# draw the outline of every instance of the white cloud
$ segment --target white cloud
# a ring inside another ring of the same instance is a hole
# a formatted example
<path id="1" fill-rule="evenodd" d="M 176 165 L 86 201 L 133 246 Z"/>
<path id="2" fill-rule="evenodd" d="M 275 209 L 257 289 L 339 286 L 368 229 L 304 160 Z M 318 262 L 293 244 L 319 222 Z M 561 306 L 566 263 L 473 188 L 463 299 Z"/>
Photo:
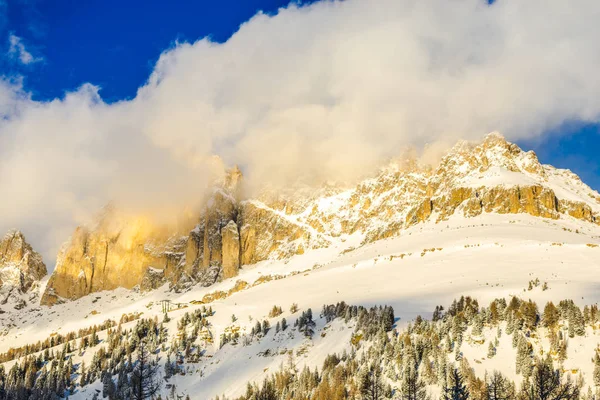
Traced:
<path id="1" fill-rule="evenodd" d="M 350 179 L 400 152 L 403 147 L 475 138 L 497 129 L 511 139 L 532 138 L 569 120 L 598 121 L 600 114 L 600 81 L 597 77 L 600 2 L 583 0 L 575 7 L 561 0 L 498 1 L 489 7 L 485 1 L 348 0 L 343 2 L 327 1 L 304 7 L 291 5 L 274 16 L 256 15 L 223 45 L 206 40 L 180 44 L 162 54 L 150 78 L 133 100 L 106 105 L 93 85 L 87 85 L 63 98 L 48 102 L 33 102 L 16 84 L 2 83 L 0 94 L 0 154 L 0 230 L 17 227 L 35 235 L 37 244 L 50 255 L 78 222 L 112 198 L 140 207 L 179 207 L 200 195 L 206 184 L 212 154 L 219 154 L 227 164 L 239 163 L 253 181 L 289 182 L 301 176 L 320 179 Z"/>
<path id="2" fill-rule="evenodd" d="M 26 49 L 22 39 L 14 34 L 10 34 L 8 39 L 9 43 L 9 48 L 8 55 L 12 58 L 17 60 L 22 64 L 26 65 L 42 61 L 43 59 L 40 57 L 35 57 Z"/>

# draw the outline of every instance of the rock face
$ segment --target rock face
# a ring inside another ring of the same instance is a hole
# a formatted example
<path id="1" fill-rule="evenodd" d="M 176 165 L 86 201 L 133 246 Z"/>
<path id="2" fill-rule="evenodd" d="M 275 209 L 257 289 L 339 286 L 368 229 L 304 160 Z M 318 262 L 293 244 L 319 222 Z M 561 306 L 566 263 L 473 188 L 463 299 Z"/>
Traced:
<path id="1" fill-rule="evenodd" d="M 205 286 L 211 285 L 221 276 L 227 278 L 235 276 L 240 267 L 239 238 L 236 222 L 239 212 L 238 194 L 241 175 L 239 169 L 235 168 L 227 175 L 223 185 L 215 189 L 209 198 L 196 226 L 188 235 L 185 248 L 185 255 L 180 261 L 174 272 L 169 275 L 171 284 L 178 288 L 183 288 L 191 284 L 199 283 Z M 236 245 L 237 253 L 233 252 Z M 232 235 L 234 230 L 237 235 Z"/>
<path id="2" fill-rule="evenodd" d="M 237 225 L 233 220 L 230 220 L 228 224 L 221 229 L 222 245 L 222 254 L 223 276 L 225 279 L 237 276 L 240 266 L 240 237 Z"/>
<path id="3" fill-rule="evenodd" d="M 129 289 L 139 286 L 141 290 L 152 290 L 168 282 L 174 289 L 181 289 L 193 284 L 211 285 L 219 278 L 222 268 L 226 277 L 237 275 L 239 268 L 239 234 L 237 239 L 238 255 L 234 260 L 234 236 L 226 234 L 227 269 L 224 264 L 222 231 L 229 221 L 235 225 L 238 213 L 236 198 L 241 174 L 238 168 L 231 170 L 222 186 L 217 187 L 207 200 L 205 208 L 196 226 L 191 230 L 173 230 L 166 227 L 155 226 L 147 219 L 122 215 L 116 210 L 109 208 L 100 217 L 96 226 L 92 228 L 79 227 L 64 246 L 57 259 L 57 266 L 49 281 L 41 301 L 42 305 L 52 305 L 62 301 L 76 299 L 93 292 L 121 287 Z"/>
<path id="4" fill-rule="evenodd" d="M 2 302 L 6 302 L 9 295 L 16 294 L 24 294 L 32 290 L 47 273 L 46 267 L 40 254 L 34 251 L 31 246 L 27 243 L 22 233 L 18 231 L 11 231 L 6 234 L 0 242 L 0 293 L 2 296 Z"/>
<path id="5" fill-rule="evenodd" d="M 238 221 L 240 227 L 241 249 L 241 265 L 251 264 L 271 258 L 280 259 L 303 253 L 308 248 L 316 248 L 328 246 L 331 242 L 328 236 L 321 233 L 316 229 L 292 217 L 286 218 L 284 214 L 262 202 L 257 200 L 247 200 L 241 206 Z"/>
<path id="6" fill-rule="evenodd" d="M 269 259 L 285 259 L 312 249 L 324 247 L 343 241 L 346 235 L 359 234 L 365 243 L 401 234 L 403 230 L 413 225 L 430 221 L 439 222 L 457 215 L 475 217 L 484 213 L 512 214 L 521 213 L 548 219 L 574 218 L 593 224 L 600 224 L 600 194 L 587 186 L 572 172 L 541 164 L 533 152 L 525 152 L 495 132 L 477 144 L 459 141 L 436 166 L 422 165 L 409 153 L 381 170 L 377 176 L 363 181 L 351 188 L 328 186 L 318 188 L 302 186 L 275 191 L 265 190 L 255 197 L 242 199 L 240 191 L 243 176 L 238 168 L 232 169 L 207 197 L 204 209 L 187 231 L 158 229 L 142 219 L 116 218 L 109 212 L 93 229 L 78 228 L 60 253 L 57 266 L 42 300 L 42 304 L 53 304 L 64 299 L 75 299 L 92 292 L 120 287 L 131 288 L 139 285 L 141 290 L 150 290 L 167 283 L 175 290 L 182 290 L 194 284 L 211 285 L 218 280 L 235 277 L 242 266 Z"/>
<path id="7" fill-rule="evenodd" d="M 63 247 L 57 258 L 56 268 L 49 281 L 41 303 L 47 305 L 51 305 L 64 299 L 75 299 L 96 291 L 114 289 L 118 287 L 131 288 L 141 283 L 149 268 L 168 271 L 178 261 L 177 257 L 186 242 L 152 225 L 146 218 L 131 218 L 119 214 L 116 210 L 109 208 L 102 214 L 95 229 L 77 228 L 71 238 Z"/>

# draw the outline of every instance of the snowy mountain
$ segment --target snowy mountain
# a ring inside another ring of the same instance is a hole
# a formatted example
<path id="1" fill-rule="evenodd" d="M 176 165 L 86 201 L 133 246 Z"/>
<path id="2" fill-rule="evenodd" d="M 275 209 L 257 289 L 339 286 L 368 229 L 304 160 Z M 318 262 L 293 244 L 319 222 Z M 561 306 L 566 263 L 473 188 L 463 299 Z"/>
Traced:
<path id="1" fill-rule="evenodd" d="M 311 249 L 328 247 L 340 242 L 345 235 L 361 234 L 363 244 L 401 234 L 402 230 L 429 220 L 440 222 L 456 214 L 473 217 L 486 213 L 512 214 L 525 213 L 538 217 L 557 219 L 568 216 L 594 224 L 600 223 L 600 196 L 569 171 L 541 165 L 533 152 L 525 152 L 496 133 L 491 133 L 478 145 L 460 141 L 435 167 L 419 165 L 416 159 L 404 159 L 388 165 L 375 177 L 361 182 L 354 188 L 299 188 L 276 192 L 267 190 L 256 198 L 242 198 L 241 193 L 241 172 L 236 167 L 207 199 L 204 212 L 196 219 L 182 224 L 177 230 L 153 226 L 148 220 L 120 215 L 115 209 L 106 211 L 93 229 L 79 227 L 59 255 L 57 265 L 41 302 L 49 305 L 103 290 L 110 290 L 119 287 L 153 289 L 167 282 L 180 291 L 200 282 L 205 286 L 237 275 L 239 268 L 269 259 L 287 259 Z"/>
<path id="2" fill-rule="evenodd" d="M 34 251 L 25 239 L 24 235 L 18 231 L 10 231 L 0 241 L 0 305 L 9 307 L 19 309 L 25 306 L 28 301 L 36 303 L 40 301 L 37 296 L 37 290 L 40 282 L 48 272 L 40 254 Z"/>
<path id="3" fill-rule="evenodd" d="M 359 394 L 364 380 L 375 379 L 382 384 L 381 398 L 403 398 L 405 383 L 413 374 L 423 382 L 426 391 L 437 398 L 455 367 L 459 369 L 474 399 L 494 369 L 516 385 L 515 390 L 526 388 L 529 377 L 541 368 L 534 363 L 550 354 L 565 383 L 568 375 L 582 393 L 596 392 L 595 354 L 600 338 L 594 304 L 599 300 L 600 236 L 600 195 L 571 172 L 540 164 L 533 152 L 525 152 L 496 133 L 477 144 L 460 142 L 434 167 L 421 165 L 412 157 L 385 166 L 378 175 L 351 187 L 296 188 L 285 192 L 266 191 L 254 199 L 243 198 L 239 192 L 240 173 L 237 169 L 209 196 L 204 213 L 185 232 L 162 230 L 107 211 L 96 227 L 79 228 L 60 253 L 57 266 L 44 291 L 43 305 L 30 301 L 22 309 L 6 308 L 0 316 L 0 358 L 13 386 L 30 371 L 31 392 L 42 398 L 50 393 L 69 394 L 69 398 L 91 398 L 105 390 L 114 398 L 126 398 L 139 367 L 140 346 L 148 346 L 151 360 L 157 362 L 156 384 L 162 398 L 178 395 L 194 399 L 235 398 L 267 388 L 273 373 L 288 379 L 272 398 L 351 398 L 349 393 Z M 557 305 L 556 316 L 551 320 L 546 302 Z M 342 392 L 335 394 L 324 385 L 335 381 Z"/>

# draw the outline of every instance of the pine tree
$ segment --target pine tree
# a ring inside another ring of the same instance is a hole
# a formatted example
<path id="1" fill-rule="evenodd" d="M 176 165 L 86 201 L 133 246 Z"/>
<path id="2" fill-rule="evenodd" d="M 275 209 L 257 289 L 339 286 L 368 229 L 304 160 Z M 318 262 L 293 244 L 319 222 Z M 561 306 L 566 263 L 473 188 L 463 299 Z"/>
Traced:
<path id="1" fill-rule="evenodd" d="M 572 310 L 571 317 L 569 321 L 569 325 L 573 324 L 574 334 L 578 336 L 583 336 L 585 333 L 585 320 L 583 315 L 579 307 L 574 304 L 571 309 Z"/>
<path id="2" fill-rule="evenodd" d="M 448 381 L 449 381 L 447 386 L 444 390 L 444 398 L 447 400 L 465 400 L 469 399 L 469 393 L 463 381 L 462 376 L 456 368 L 452 368 Z"/>
<path id="3" fill-rule="evenodd" d="M 558 358 L 561 363 L 565 361 L 567 358 L 567 341 L 565 340 L 560 340 L 559 344 L 558 353 Z"/>
<path id="4" fill-rule="evenodd" d="M 594 358 L 593 383 L 594 382 L 595 387 L 600 387 L 600 355 L 596 351 Z"/>
<path id="5" fill-rule="evenodd" d="M 516 367 L 516 372 L 522 374 L 526 378 L 530 375 L 532 366 L 532 359 L 531 357 L 533 350 L 532 346 L 524 336 L 520 335 L 519 336 L 517 348 Z"/>
<path id="6" fill-rule="evenodd" d="M 5 370 L 4 366 L 0 364 L 0 398 L 2 399 L 6 398 L 6 377 Z"/>
<path id="7" fill-rule="evenodd" d="M 513 313 L 511 312 L 507 312 L 506 321 L 506 328 L 505 330 L 506 334 L 510 335 L 513 334 L 514 330 L 514 322 Z"/>
<path id="8" fill-rule="evenodd" d="M 164 375 L 165 379 L 169 379 L 173 374 L 173 370 L 171 361 L 170 356 L 170 354 L 168 354 L 167 357 L 167 359 L 164 366 Z"/>
<path id="9" fill-rule="evenodd" d="M 312 310 L 309 308 L 305 313 L 304 311 L 298 320 L 299 331 L 303 333 L 306 337 L 311 337 L 313 336 L 316 325 L 312 318 Z"/>
<path id="10" fill-rule="evenodd" d="M 120 398 L 126 398 L 130 397 L 130 383 L 125 368 L 121 368 L 118 375 L 117 384 L 117 397 Z"/>
<path id="11" fill-rule="evenodd" d="M 497 371 L 494 371 L 492 375 L 489 379 L 486 379 L 486 384 L 487 400 L 509 400 L 514 399 L 515 393 L 514 384 L 507 378 Z"/>
<path id="12" fill-rule="evenodd" d="M 572 383 L 570 379 L 562 383 L 560 371 L 554 370 L 551 358 L 548 357 L 544 360 L 536 360 L 531 379 L 531 384 L 523 385 L 522 392 L 522 397 L 527 400 L 575 400 L 579 398 L 579 390 L 578 386 Z"/>
<path id="13" fill-rule="evenodd" d="M 158 366 L 153 364 L 150 358 L 150 354 L 147 348 L 147 344 L 145 340 L 141 340 L 138 345 L 136 362 L 132 373 L 131 382 L 131 388 L 132 398 L 136 400 L 142 400 L 150 398 L 158 392 L 159 386 L 157 379 L 157 372 Z"/>
<path id="14" fill-rule="evenodd" d="M 443 306 L 436 306 L 434 312 L 433 311 L 432 321 L 435 322 L 442 319 L 443 317 L 443 313 L 444 309 Z"/>
<path id="15" fill-rule="evenodd" d="M 481 316 L 482 315 L 476 315 L 473 320 L 473 324 L 472 335 L 475 336 L 480 336 L 482 335 L 483 327 L 483 320 Z"/>
<path id="16" fill-rule="evenodd" d="M 460 344 L 457 344 L 455 348 L 455 361 L 460 361 L 462 358 L 462 353 L 461 349 Z"/>
<path id="17" fill-rule="evenodd" d="M 519 311 L 521 315 L 524 327 L 529 330 L 535 330 L 537 323 L 538 319 L 537 304 L 530 300 L 528 301 L 524 301 L 520 303 Z"/>
<path id="18" fill-rule="evenodd" d="M 555 328 L 559 320 L 560 316 L 559 310 L 556 308 L 552 302 L 548 302 L 544 309 L 542 320 L 543 325 L 548 329 L 552 329 Z"/>
<path id="19" fill-rule="evenodd" d="M 516 349 L 519 343 L 520 333 L 515 331 L 514 333 L 513 331 L 512 342 L 512 347 Z"/>
<path id="20" fill-rule="evenodd" d="M 416 369 L 412 363 L 408 362 L 404 370 L 403 379 L 402 377 L 401 396 L 401 400 L 425 400 L 428 398 L 426 390 L 426 385 L 419 377 Z"/>
<path id="21" fill-rule="evenodd" d="M 384 399 L 385 393 L 385 388 L 382 381 L 382 371 L 380 366 L 371 365 L 367 371 L 361 376 L 360 383 L 360 391 L 362 396 L 364 400 L 377 400 Z"/>
<path id="22" fill-rule="evenodd" d="M 111 376 L 110 373 L 105 373 L 102 381 L 103 385 L 103 388 L 102 395 L 105 399 L 107 397 L 111 400 L 115 398 L 116 391 L 116 387 L 114 382 L 113 381 Z"/>
<path id="23" fill-rule="evenodd" d="M 270 324 L 268 320 L 263 320 L 262 327 L 263 336 L 264 334 L 265 336 L 268 332 L 270 328 Z"/>
<path id="24" fill-rule="evenodd" d="M 88 381 L 87 371 L 86 370 L 85 361 L 82 361 L 81 365 L 80 380 L 80 386 L 84 386 L 87 385 Z"/>
<path id="25" fill-rule="evenodd" d="M 257 321 L 254 328 L 254 331 L 256 335 L 261 336 L 263 335 L 262 326 L 260 322 L 261 321 Z"/>
<path id="26" fill-rule="evenodd" d="M 25 389 L 30 390 L 34 387 L 35 381 L 35 371 L 31 368 L 27 368 L 26 371 L 23 386 Z"/>
<path id="27" fill-rule="evenodd" d="M 453 341 L 462 342 L 463 337 L 464 325 L 465 324 L 464 317 L 463 318 L 461 313 L 452 319 L 452 325 L 451 332 Z"/>
<path id="28" fill-rule="evenodd" d="M 575 325 L 572 319 L 569 319 L 568 331 L 568 335 L 570 338 L 574 338 L 575 336 Z"/>
<path id="29" fill-rule="evenodd" d="M 266 378 L 265 379 L 262 386 L 256 396 L 256 399 L 273 400 L 277 400 L 278 398 L 274 383 L 270 380 Z"/>
<path id="30" fill-rule="evenodd" d="M 490 342 L 488 348 L 488 352 L 487 357 L 489 358 L 493 358 L 496 353 L 496 349 L 491 341 Z"/>

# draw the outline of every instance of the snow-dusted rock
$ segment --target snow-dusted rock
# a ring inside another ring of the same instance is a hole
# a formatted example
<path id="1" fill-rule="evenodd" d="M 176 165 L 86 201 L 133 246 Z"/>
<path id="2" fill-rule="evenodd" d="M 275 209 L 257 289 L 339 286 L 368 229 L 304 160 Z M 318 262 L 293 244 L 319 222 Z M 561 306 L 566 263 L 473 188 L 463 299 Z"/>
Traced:
<path id="1" fill-rule="evenodd" d="M 586 185 L 572 172 L 541 164 L 533 152 L 526 152 L 497 133 L 491 133 L 481 143 L 459 142 L 434 166 L 420 164 L 415 155 L 408 152 L 400 159 L 383 168 L 376 176 L 365 180 L 350 188 L 327 185 L 322 187 L 296 186 L 284 189 L 264 189 L 257 197 L 241 199 L 242 174 L 238 168 L 234 168 L 206 199 L 204 209 L 187 231 L 162 231 L 131 220 L 104 222 L 94 229 L 79 228 L 58 258 L 58 266 L 49 283 L 44 303 L 52 305 L 53 296 L 74 299 L 95 291 L 121 287 L 130 288 L 140 284 L 149 266 L 164 270 L 164 280 L 174 287 L 182 288 L 198 283 L 213 283 L 214 270 L 220 278 L 227 279 L 236 276 L 240 268 L 266 260 L 287 259 L 311 250 L 335 246 L 351 235 L 360 235 L 362 245 L 398 235 L 412 226 L 430 221 L 444 221 L 455 215 L 471 218 L 487 213 L 508 214 L 524 214 L 547 219 L 575 218 L 585 223 L 600 224 L 600 194 Z"/>
<path id="2" fill-rule="evenodd" d="M 23 293 L 27 292 L 35 283 L 43 278 L 47 272 L 46 267 L 40 254 L 34 251 L 31 246 L 27 243 L 23 234 L 18 231 L 9 231 L 0 242 L 0 286 L 10 286 L 18 290 Z"/>

